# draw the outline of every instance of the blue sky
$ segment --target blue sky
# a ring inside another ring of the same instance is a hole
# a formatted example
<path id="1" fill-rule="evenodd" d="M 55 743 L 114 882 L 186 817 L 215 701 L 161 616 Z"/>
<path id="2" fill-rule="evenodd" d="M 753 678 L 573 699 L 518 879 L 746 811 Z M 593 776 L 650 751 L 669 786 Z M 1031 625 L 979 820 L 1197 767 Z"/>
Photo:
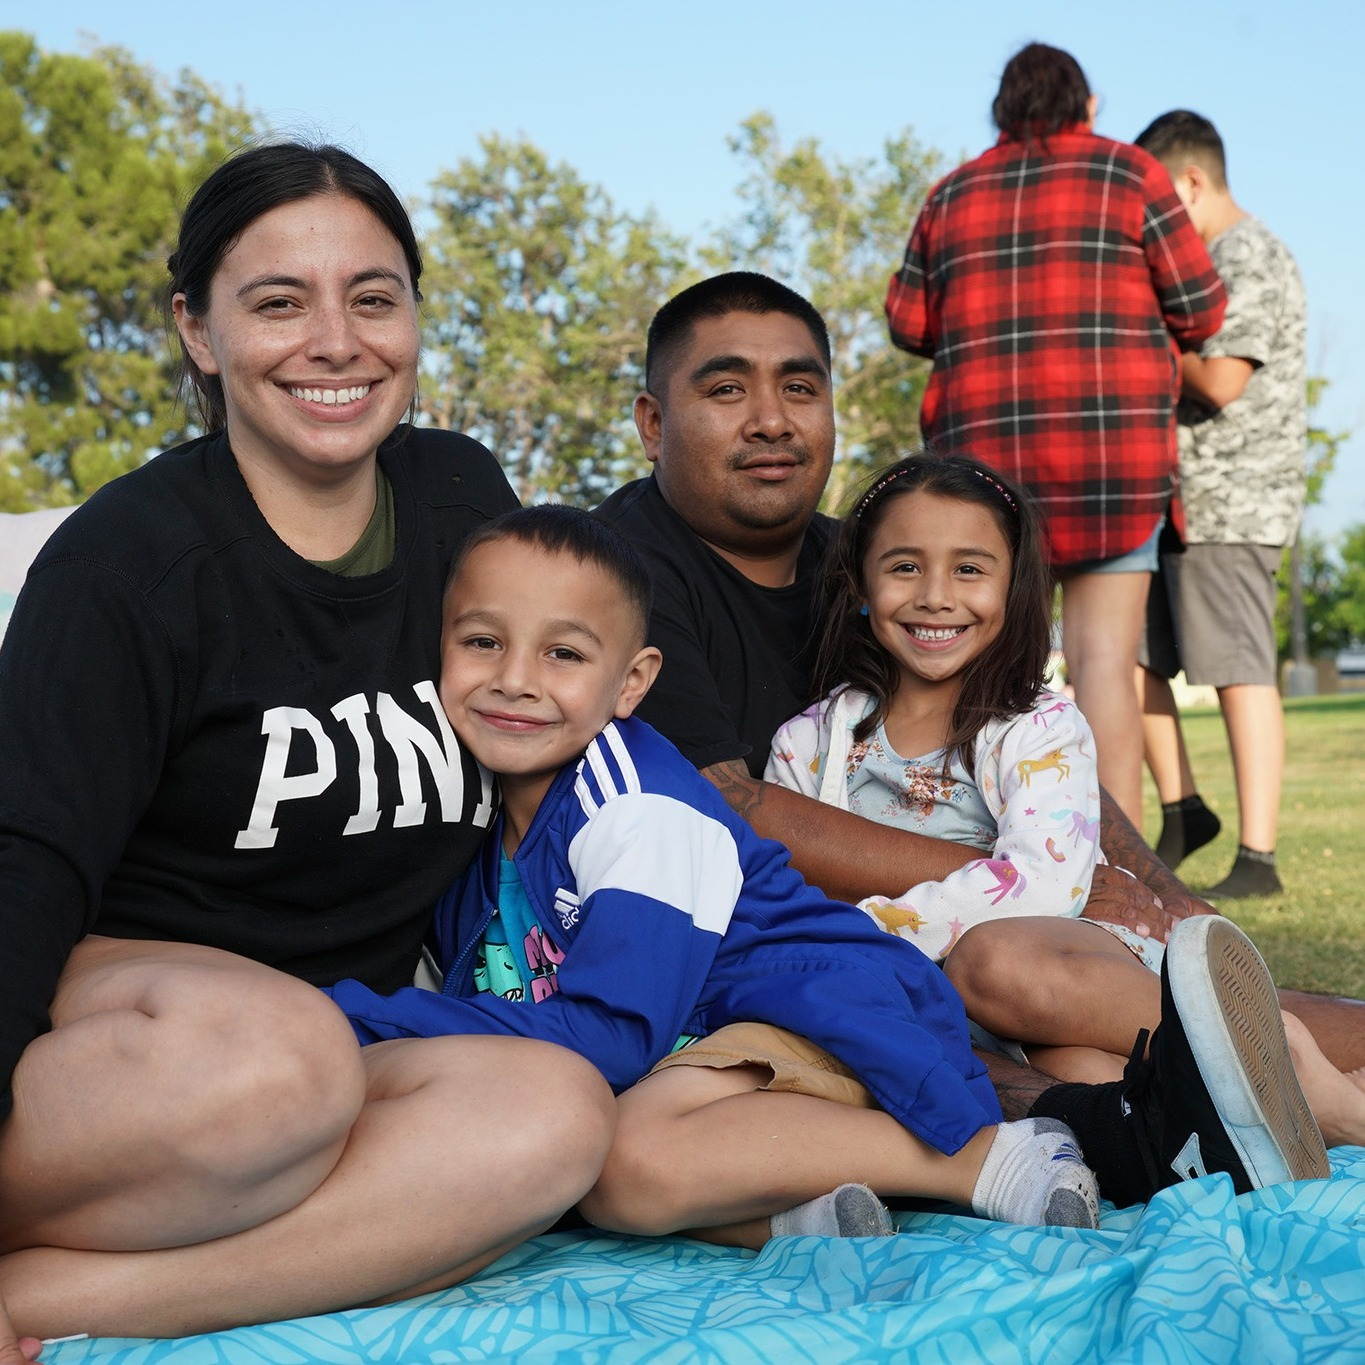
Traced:
<path id="1" fill-rule="evenodd" d="M 389 0 L 389 4 L 244 0 L 207 7 L 151 0 L 117 7 L 91 0 L 47 0 L 40 6 L 0 0 L 0 26 L 31 31 L 49 51 L 81 51 L 87 34 L 122 46 L 168 75 L 186 66 L 266 117 L 278 130 L 340 141 L 381 169 L 404 195 L 420 195 L 438 172 L 477 152 L 479 134 L 524 135 L 636 213 L 653 207 L 667 225 L 687 235 L 731 217 L 739 168 L 725 142 L 749 113 L 771 111 L 785 142 L 811 136 L 842 157 L 876 156 L 884 139 L 907 127 L 954 162 L 990 143 L 989 107 L 1005 60 L 1024 42 L 1040 38 L 1074 52 L 1101 98 L 1098 131 L 1130 139 L 1156 114 L 1183 105 L 1212 117 L 1226 139 L 1233 192 L 1287 241 L 1303 268 L 1310 302 L 1309 368 L 1332 382 L 1317 421 L 1333 430 L 1356 429 L 1310 527 L 1329 534 L 1365 519 L 1365 286 L 1359 139 L 1365 124 L 1365 7 L 1327 0 L 1231 6 L 1152 0 L 1141 6 L 849 0 L 839 4 L 750 0 L 729 6 L 538 0 Z"/>

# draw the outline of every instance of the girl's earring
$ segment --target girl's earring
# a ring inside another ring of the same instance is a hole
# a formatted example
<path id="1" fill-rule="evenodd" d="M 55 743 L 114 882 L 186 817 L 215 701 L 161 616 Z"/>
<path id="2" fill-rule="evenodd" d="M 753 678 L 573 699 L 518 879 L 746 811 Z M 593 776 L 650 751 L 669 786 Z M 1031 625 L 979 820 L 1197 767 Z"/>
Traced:
<path id="1" fill-rule="evenodd" d="M 859 615 L 865 618 L 869 616 L 869 608 L 867 603 L 863 603 L 859 609 Z"/>

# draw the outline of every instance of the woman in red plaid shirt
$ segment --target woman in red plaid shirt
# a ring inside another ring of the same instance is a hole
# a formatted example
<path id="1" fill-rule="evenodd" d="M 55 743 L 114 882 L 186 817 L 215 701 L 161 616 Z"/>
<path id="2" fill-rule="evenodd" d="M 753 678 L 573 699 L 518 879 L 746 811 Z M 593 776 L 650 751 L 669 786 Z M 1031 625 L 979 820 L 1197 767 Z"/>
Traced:
<path id="1" fill-rule="evenodd" d="M 1046 529 L 1050 562 L 1063 592 L 1063 646 L 1078 704 L 1095 730 L 1101 781 L 1136 825 L 1140 821 L 1142 740 L 1134 673 L 1150 574 L 1156 566 L 1156 540 L 1169 506 L 1179 530 L 1174 410 L 1178 389 L 1178 350 L 1195 347 L 1219 327 L 1226 302 L 1222 285 L 1161 164 L 1137 148 L 1093 134 L 1096 100 L 1076 59 L 1055 48 L 1033 43 L 1016 54 L 1004 71 L 992 112 L 1001 136 L 994 147 L 949 175 L 931 192 L 913 229 L 901 269 L 892 279 L 885 307 L 894 344 L 935 361 L 920 416 L 925 440 L 969 451 L 1025 485 L 1035 497 Z"/>

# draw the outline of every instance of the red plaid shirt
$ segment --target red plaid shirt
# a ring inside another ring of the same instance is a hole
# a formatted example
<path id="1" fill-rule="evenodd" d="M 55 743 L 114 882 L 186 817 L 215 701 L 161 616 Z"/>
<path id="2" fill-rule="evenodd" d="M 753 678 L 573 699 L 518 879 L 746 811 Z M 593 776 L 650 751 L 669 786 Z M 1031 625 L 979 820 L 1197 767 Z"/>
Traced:
<path id="1" fill-rule="evenodd" d="M 894 344 L 935 361 L 920 417 L 925 438 L 974 455 L 1022 481 L 1038 499 L 1055 566 L 1124 555 L 1149 537 L 1177 487 L 1174 406 L 1178 392 L 1177 350 L 1192 348 L 1218 330 L 1226 304 L 1224 288 L 1163 167 L 1147 153 L 1075 126 L 1031 146 L 1007 139 L 946 177 L 930 194 L 912 231 L 903 265 L 891 282 L 885 306 Z"/>

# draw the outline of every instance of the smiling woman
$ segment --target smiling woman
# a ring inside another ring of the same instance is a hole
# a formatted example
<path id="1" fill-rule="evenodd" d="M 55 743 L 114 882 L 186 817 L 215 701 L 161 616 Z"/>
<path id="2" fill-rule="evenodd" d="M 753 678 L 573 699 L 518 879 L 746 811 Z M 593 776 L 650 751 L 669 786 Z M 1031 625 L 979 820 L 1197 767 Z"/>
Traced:
<path id="1" fill-rule="evenodd" d="M 402 426 L 417 375 L 420 256 L 404 209 L 381 178 L 341 149 L 276 143 L 239 154 L 212 175 L 186 207 L 168 302 L 184 350 L 185 374 L 208 433 L 107 486 L 60 527 L 33 564 L 0 653 L 0 935 L 10 986 L 0 1016 L 0 1079 L 11 1080 L 0 1136 L 0 1363 L 22 1358 L 5 1343 L 3 1307 L 26 1334 L 174 1335 L 406 1296 L 461 1279 L 552 1221 L 596 1180 L 613 1130 L 611 1095 L 590 1065 L 550 1044 L 503 1038 L 400 1040 L 361 1050 L 342 1015 L 316 987 L 354 976 L 389 991 L 411 980 L 433 903 L 469 861 L 493 815 L 490 787 L 444 721 L 436 691 L 441 591 L 448 562 L 467 534 L 516 501 L 490 453 L 466 437 Z M 536 1171 L 509 1193 L 508 1168 Z"/>
<path id="2" fill-rule="evenodd" d="M 405 244 L 366 202 L 332 190 L 280 204 L 252 221 L 211 270 L 194 258 L 173 273 L 172 309 L 193 383 L 230 430 L 236 462 L 255 500 L 283 540 L 308 559 L 331 559 L 356 542 L 375 506 L 374 454 L 413 402 L 419 344 L 416 308 L 420 257 L 408 230 Z"/>

